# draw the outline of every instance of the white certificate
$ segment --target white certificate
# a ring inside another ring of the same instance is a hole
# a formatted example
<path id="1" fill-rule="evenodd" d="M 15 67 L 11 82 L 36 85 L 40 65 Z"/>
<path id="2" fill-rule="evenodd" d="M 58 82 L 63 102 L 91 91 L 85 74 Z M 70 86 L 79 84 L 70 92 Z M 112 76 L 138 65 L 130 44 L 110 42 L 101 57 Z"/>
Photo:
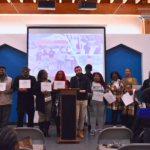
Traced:
<path id="1" fill-rule="evenodd" d="M 49 82 L 41 82 L 41 91 L 52 91 L 51 88 L 51 83 Z"/>
<path id="2" fill-rule="evenodd" d="M 92 100 L 99 101 L 103 101 L 103 97 L 104 93 L 100 92 L 93 92 Z"/>
<path id="3" fill-rule="evenodd" d="M 109 91 L 109 92 L 104 94 L 104 98 L 106 99 L 109 104 L 110 104 L 116 101 L 116 99 L 114 95 L 113 95 L 111 91 Z"/>
<path id="4" fill-rule="evenodd" d="M 54 81 L 54 89 L 57 90 L 59 88 L 65 88 L 65 81 Z"/>
<path id="5" fill-rule="evenodd" d="M 140 90 L 141 86 L 142 85 L 132 85 L 132 89 L 139 90 Z"/>
<path id="6" fill-rule="evenodd" d="M 6 89 L 6 83 L 0 83 L 0 91 L 5 91 Z"/>
<path id="7" fill-rule="evenodd" d="M 133 98 L 128 92 L 121 97 L 123 102 L 124 102 L 125 106 L 127 106 L 134 102 L 133 99 Z"/>
<path id="8" fill-rule="evenodd" d="M 19 80 L 19 88 L 31 88 L 31 80 Z"/>

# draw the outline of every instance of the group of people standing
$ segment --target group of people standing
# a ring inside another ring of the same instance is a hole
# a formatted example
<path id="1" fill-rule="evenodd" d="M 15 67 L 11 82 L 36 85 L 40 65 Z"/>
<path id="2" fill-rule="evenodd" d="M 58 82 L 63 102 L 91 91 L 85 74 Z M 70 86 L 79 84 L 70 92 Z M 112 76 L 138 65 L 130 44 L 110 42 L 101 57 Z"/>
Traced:
<path id="1" fill-rule="evenodd" d="M 75 76 L 71 78 L 70 83 L 66 78 L 64 71 L 61 70 L 57 72 L 55 76 L 54 81 L 65 81 L 65 88 L 81 88 L 77 93 L 76 112 L 76 124 L 77 126 L 76 135 L 80 137 L 80 138 L 84 138 L 83 130 L 86 111 L 87 109 L 88 117 L 88 126 L 90 131 L 90 135 L 95 135 L 96 131 L 100 132 L 102 130 L 105 123 L 106 115 L 106 106 L 111 109 L 112 113 L 112 125 L 115 127 L 117 123 L 117 118 L 118 112 L 120 115 L 121 124 L 131 129 L 134 120 L 136 115 L 137 106 L 142 107 L 141 103 L 138 100 L 136 94 L 138 91 L 133 89 L 131 85 L 139 85 L 136 79 L 130 77 L 131 73 L 131 69 L 126 69 L 125 72 L 126 78 L 122 79 L 118 72 L 115 71 L 110 74 L 111 81 L 106 85 L 102 75 L 99 72 L 91 73 L 92 67 L 89 63 L 85 68 L 85 74 L 82 73 L 82 69 L 80 66 L 76 66 L 74 70 L 75 72 Z M 6 83 L 6 91 L 0 91 L 0 128 L 7 126 L 11 110 L 12 98 L 13 91 L 17 91 L 18 96 L 17 99 L 17 113 L 18 117 L 17 122 L 17 127 L 23 127 L 23 119 L 26 112 L 28 116 L 28 122 L 27 126 L 31 127 L 35 126 L 33 122 L 35 109 L 34 106 L 34 96 L 36 96 L 36 110 L 38 111 L 39 119 L 39 127 L 46 137 L 50 137 L 49 132 L 50 121 L 51 115 L 55 121 L 57 133 L 58 136 L 60 136 L 60 92 L 54 88 L 54 83 L 52 83 L 52 92 L 45 91 L 41 91 L 41 82 L 51 82 L 48 78 L 48 73 L 44 70 L 40 70 L 37 77 L 37 82 L 34 76 L 29 75 L 30 69 L 26 66 L 22 68 L 22 74 L 16 77 L 13 81 L 6 73 L 6 69 L 4 66 L 0 66 L 0 83 Z M 96 92 L 102 93 L 101 94 L 109 92 L 110 90 L 115 97 L 116 101 L 110 104 L 103 97 L 100 97 L 100 100 L 95 100 L 93 94 Z M 133 98 L 133 103 L 127 106 L 125 106 L 121 98 L 127 91 Z M 19 88 L 19 80 L 31 80 L 31 88 Z M 145 88 L 150 86 L 150 85 L 146 85 L 142 87 Z M 98 124 L 98 129 L 96 129 L 96 124 Z M 80 121 L 78 120 L 80 115 Z"/>

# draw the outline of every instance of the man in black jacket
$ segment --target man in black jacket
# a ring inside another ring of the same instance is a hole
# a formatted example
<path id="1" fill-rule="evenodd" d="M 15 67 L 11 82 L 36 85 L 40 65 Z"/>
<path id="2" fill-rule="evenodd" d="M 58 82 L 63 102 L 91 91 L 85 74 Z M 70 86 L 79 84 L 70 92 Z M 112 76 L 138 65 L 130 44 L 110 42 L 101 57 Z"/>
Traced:
<path id="1" fill-rule="evenodd" d="M 30 69 L 26 66 L 24 67 L 22 67 L 22 75 L 17 76 L 14 80 L 13 87 L 14 90 L 16 90 L 18 95 L 17 100 L 17 114 L 18 116 L 17 127 L 23 127 L 23 121 L 24 115 L 27 111 L 28 117 L 28 122 L 27 126 L 29 127 L 33 127 L 34 111 L 34 103 L 33 88 L 35 84 L 36 80 L 34 76 L 30 76 L 29 73 Z M 22 80 L 27 80 L 29 81 L 30 79 L 31 86 L 30 84 L 30 88 L 20 88 L 19 81 Z"/>
<path id="2" fill-rule="evenodd" d="M 149 72 L 149 78 L 145 80 L 144 81 L 142 89 L 142 91 L 145 90 L 145 89 L 150 87 L 150 70 Z"/>
<path id="3" fill-rule="evenodd" d="M 78 67 L 75 67 L 75 70 L 76 76 L 72 77 L 70 83 L 70 87 L 73 88 L 80 88 L 80 89 L 77 93 L 77 103 L 76 110 L 77 108 L 76 113 L 77 111 L 76 118 L 76 123 L 78 126 L 79 113 L 80 115 L 79 132 L 79 136 L 80 138 L 84 138 L 83 131 L 84 124 L 85 112 L 87 107 L 88 101 L 88 97 L 87 93 L 91 92 L 90 91 L 90 85 L 88 77 L 86 77 L 86 76 L 82 74 L 82 68 L 80 66 L 76 66 Z"/>

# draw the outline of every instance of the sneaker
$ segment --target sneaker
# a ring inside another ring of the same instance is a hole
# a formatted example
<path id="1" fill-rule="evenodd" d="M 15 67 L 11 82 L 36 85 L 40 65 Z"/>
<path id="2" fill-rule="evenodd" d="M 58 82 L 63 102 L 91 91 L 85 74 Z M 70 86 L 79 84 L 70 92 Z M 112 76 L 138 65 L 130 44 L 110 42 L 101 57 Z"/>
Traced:
<path id="1" fill-rule="evenodd" d="M 95 135 L 95 130 L 90 130 L 90 135 Z"/>
<path id="2" fill-rule="evenodd" d="M 97 131 L 99 134 L 102 130 L 103 129 L 97 129 Z"/>

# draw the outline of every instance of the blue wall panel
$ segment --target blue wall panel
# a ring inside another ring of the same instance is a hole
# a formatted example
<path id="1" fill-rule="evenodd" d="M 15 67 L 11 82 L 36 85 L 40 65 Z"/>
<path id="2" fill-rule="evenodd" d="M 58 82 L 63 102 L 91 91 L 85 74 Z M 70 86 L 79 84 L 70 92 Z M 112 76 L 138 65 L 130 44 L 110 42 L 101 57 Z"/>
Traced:
<path id="1" fill-rule="evenodd" d="M 20 51 L 14 48 L 7 45 L 2 45 L 0 48 L 0 65 L 2 65 L 6 67 L 6 74 L 14 79 L 16 76 L 21 74 L 22 65 L 23 66 L 27 65 L 27 54 Z M 11 113 L 9 120 L 11 122 L 17 122 L 17 114 L 16 110 L 17 102 L 17 93 L 16 91 L 13 95 L 13 103 Z M 25 116 L 24 120 L 24 122 L 26 118 Z"/>
<path id="2" fill-rule="evenodd" d="M 125 75 L 125 70 L 126 68 L 130 68 L 132 73 L 131 72 L 131 76 L 136 78 L 138 80 L 139 84 L 142 84 L 142 78 L 141 59 L 141 53 L 137 52 L 126 46 L 121 44 L 107 51 L 106 52 L 106 83 L 107 83 L 111 80 L 110 77 L 110 73 L 113 71 L 118 71 L 124 79 Z M 2 65 L 6 66 L 6 73 L 11 77 L 14 79 L 16 76 L 21 74 L 21 67 L 27 65 L 27 54 L 24 53 L 18 50 L 7 45 L 4 45 L 0 47 L 0 65 Z M 13 95 L 13 102 L 12 109 L 9 122 L 16 122 L 17 120 L 17 114 L 16 110 L 17 102 L 17 94 L 16 91 Z M 111 112 L 108 108 L 107 111 L 107 116 L 106 121 L 109 122 L 111 121 Z M 139 100 L 139 96 L 140 92 L 138 92 L 138 98 Z"/>
<path id="3" fill-rule="evenodd" d="M 141 85 L 142 83 L 142 76 L 141 59 L 141 53 L 138 52 L 124 45 L 121 44 L 111 49 L 106 51 L 106 83 L 107 83 L 111 80 L 110 77 L 110 73 L 113 71 L 118 71 L 122 77 L 123 78 L 125 78 L 125 70 L 126 68 L 130 68 L 131 70 L 131 77 L 133 77 L 137 79 L 139 84 Z M 111 113 L 110 109 L 107 109 L 107 116 L 106 121 L 109 122 L 111 121 Z M 140 92 L 138 92 L 138 98 L 140 101 L 140 96 L 139 98 Z"/>

